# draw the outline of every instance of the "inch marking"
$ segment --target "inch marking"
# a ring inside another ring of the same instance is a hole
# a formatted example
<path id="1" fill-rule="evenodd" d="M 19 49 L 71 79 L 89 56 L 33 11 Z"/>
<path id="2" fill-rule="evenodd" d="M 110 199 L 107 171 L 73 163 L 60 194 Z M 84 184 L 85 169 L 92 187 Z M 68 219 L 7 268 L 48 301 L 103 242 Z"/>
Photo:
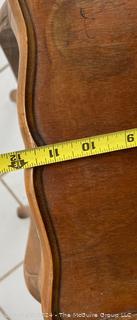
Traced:
<path id="1" fill-rule="evenodd" d="M 89 151 L 90 149 L 93 150 L 97 147 L 95 147 L 95 142 L 93 141 L 90 143 L 86 142 L 82 144 L 82 150 L 85 151 Z"/>
<path id="2" fill-rule="evenodd" d="M 58 143 L 53 144 L 26 150 L 22 150 L 17 152 L 13 152 L 0 155 L 0 173 L 4 173 L 26 168 L 29 168 L 59 162 L 92 156 L 110 152 L 133 148 L 137 147 L 137 128 L 132 129 L 95 136 Z"/>
<path id="3" fill-rule="evenodd" d="M 60 156 L 59 155 L 59 151 L 58 148 L 54 148 L 54 145 L 53 148 L 49 150 L 49 154 L 50 158 L 54 158 L 56 161 L 56 157 Z"/>
<path id="4" fill-rule="evenodd" d="M 16 153 L 18 154 L 12 155 L 10 157 L 10 165 L 7 166 L 10 168 L 17 169 L 21 169 L 29 162 L 25 162 L 24 159 L 21 158 L 21 154 L 20 153 Z"/>

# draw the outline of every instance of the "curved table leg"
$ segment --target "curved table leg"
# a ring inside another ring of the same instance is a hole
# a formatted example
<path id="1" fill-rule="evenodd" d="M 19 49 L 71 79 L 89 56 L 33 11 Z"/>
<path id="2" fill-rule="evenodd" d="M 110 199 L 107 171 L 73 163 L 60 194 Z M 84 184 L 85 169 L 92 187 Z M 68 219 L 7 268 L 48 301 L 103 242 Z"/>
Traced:
<path id="1" fill-rule="evenodd" d="M 39 241 L 36 230 L 34 225 L 31 220 L 30 230 L 28 240 L 28 245 L 26 251 L 25 259 L 24 264 L 24 271 L 26 283 L 29 290 L 35 298 L 39 301 L 40 301 L 38 285 L 38 273 L 40 261 L 40 248 Z M 10 23 L 8 16 L 8 12 L 7 3 L 6 1 L 0 11 L 0 44 L 8 60 L 16 79 L 18 78 L 19 56 L 19 51 L 17 42 L 14 34 L 11 28 Z M 30 216 L 30 211 L 29 207 L 24 206 L 20 205 L 17 210 L 18 217 L 22 219 L 26 218 L 26 217 Z M 15 101 L 15 97 L 11 97 L 13 101 Z"/>

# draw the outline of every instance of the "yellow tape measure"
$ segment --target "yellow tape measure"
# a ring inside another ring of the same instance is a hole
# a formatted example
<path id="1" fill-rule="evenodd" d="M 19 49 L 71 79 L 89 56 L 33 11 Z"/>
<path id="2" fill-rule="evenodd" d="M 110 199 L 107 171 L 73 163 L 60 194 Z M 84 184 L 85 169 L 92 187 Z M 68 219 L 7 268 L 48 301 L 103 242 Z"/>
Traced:
<path id="1" fill-rule="evenodd" d="M 86 157 L 120 150 L 137 147 L 137 128 L 133 129 L 122 131 L 105 134 L 96 136 L 58 143 L 41 147 L 37 147 L 37 148 L 8 153 L 0 155 L 0 173 L 5 173 L 21 169 L 25 169 L 43 165 L 53 164 L 54 163 Z"/>

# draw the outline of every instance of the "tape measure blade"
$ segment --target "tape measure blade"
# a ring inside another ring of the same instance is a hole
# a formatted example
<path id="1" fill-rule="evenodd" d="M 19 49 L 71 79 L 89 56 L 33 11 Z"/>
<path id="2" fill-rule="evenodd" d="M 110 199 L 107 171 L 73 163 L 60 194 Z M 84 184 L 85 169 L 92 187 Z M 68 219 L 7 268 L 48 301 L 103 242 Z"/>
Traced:
<path id="1" fill-rule="evenodd" d="M 36 148 L 14 152 L 9 153 L 0 155 L 0 173 L 4 173 L 21 169 L 32 168 L 32 167 L 55 163 L 84 157 L 106 153 L 120 150 L 137 147 L 137 128 L 127 130 L 110 133 L 95 136 L 63 142 Z"/>
<path id="2" fill-rule="evenodd" d="M 4 155 L 0 155 L 0 173 L 2 174 L 3 173 L 7 173 L 5 172 L 10 171 L 10 168 L 8 168 L 9 162 L 9 156 L 5 154 Z"/>

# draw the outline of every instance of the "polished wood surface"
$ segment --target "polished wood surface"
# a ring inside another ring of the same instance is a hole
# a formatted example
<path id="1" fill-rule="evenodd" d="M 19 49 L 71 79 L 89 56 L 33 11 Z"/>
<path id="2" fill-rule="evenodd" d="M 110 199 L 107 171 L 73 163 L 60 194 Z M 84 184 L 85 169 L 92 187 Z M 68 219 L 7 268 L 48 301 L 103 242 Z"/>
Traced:
<path id="1" fill-rule="evenodd" d="M 26 146 L 40 145 L 137 127 L 137 79 L 136 75 L 137 57 L 137 2 L 133 0 L 118 0 L 114 1 L 104 0 L 75 0 L 65 1 L 45 0 L 25 1 L 9 0 L 8 4 L 14 31 L 17 37 L 20 49 L 19 87 L 18 102 L 20 123 Z M 54 165 L 27 171 L 26 176 L 27 191 L 34 221 L 40 241 L 41 249 L 41 264 L 39 285 L 43 312 L 88 313 L 132 313 L 132 318 L 137 312 L 137 272 L 136 268 L 137 260 L 137 181 L 136 177 L 137 165 L 137 150 L 133 149 Z"/>
<path id="2" fill-rule="evenodd" d="M 40 266 L 41 262 L 40 245 L 35 225 L 32 220 L 30 211 L 30 207 L 25 207 L 21 203 L 17 210 L 17 214 L 20 219 L 30 218 L 30 227 L 27 246 L 24 261 L 24 273 L 26 284 L 30 292 L 34 297 L 34 298 L 40 302 L 41 298 L 40 296 L 39 283 L 39 276 Z M 6 1 L 0 11 L 0 44 L 6 56 L 14 74 L 17 80 L 18 77 L 19 61 L 19 50 L 17 41 L 15 36 L 11 27 L 10 15 L 8 11 L 8 6 Z M 17 96 L 17 89 L 10 92 L 10 97 L 13 102 L 16 102 Z M 9 191 L 12 193 L 12 190 Z"/>

